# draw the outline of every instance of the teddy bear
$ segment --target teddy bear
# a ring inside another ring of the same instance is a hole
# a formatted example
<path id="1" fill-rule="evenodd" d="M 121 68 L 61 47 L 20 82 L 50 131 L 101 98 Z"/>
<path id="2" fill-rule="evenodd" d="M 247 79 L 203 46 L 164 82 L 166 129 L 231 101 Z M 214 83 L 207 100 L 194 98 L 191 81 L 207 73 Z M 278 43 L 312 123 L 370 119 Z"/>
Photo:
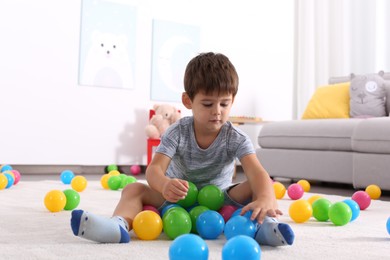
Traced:
<path id="1" fill-rule="evenodd" d="M 155 104 L 153 107 L 155 113 L 149 121 L 149 124 L 145 128 L 145 132 L 148 138 L 157 139 L 163 135 L 170 125 L 174 123 L 181 118 L 181 113 L 178 109 L 171 105 L 167 104 Z"/>

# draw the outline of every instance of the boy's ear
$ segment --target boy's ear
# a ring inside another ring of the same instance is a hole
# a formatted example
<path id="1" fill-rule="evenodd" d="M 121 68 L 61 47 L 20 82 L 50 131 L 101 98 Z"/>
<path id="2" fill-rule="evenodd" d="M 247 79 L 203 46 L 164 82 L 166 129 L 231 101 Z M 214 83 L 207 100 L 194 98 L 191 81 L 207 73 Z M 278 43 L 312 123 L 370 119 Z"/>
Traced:
<path id="1" fill-rule="evenodd" d="M 184 106 L 188 109 L 192 109 L 192 104 L 191 100 L 186 92 L 183 92 L 182 95 L 182 102 Z"/>

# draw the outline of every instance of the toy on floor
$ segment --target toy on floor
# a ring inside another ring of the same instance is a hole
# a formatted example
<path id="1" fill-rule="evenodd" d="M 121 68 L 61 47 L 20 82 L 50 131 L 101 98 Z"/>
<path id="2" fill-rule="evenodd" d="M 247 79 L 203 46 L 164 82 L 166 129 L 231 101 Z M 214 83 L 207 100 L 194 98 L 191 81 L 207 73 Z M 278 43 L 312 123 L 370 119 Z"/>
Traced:
<path id="1" fill-rule="evenodd" d="M 2 190 L 6 188 L 8 184 L 8 179 L 6 175 L 5 177 L 5 175 L 1 173 L 0 176 L 0 190 Z"/>
<path id="2" fill-rule="evenodd" d="M 390 216 L 387 220 L 386 225 L 387 231 L 390 236 Z"/>
<path id="3" fill-rule="evenodd" d="M 218 212 L 221 214 L 224 219 L 225 223 L 230 219 L 232 215 L 237 209 L 238 208 L 232 205 L 224 205 Z"/>
<path id="4" fill-rule="evenodd" d="M 200 189 L 200 190 L 198 194 L 198 201 L 199 205 L 202 205 L 208 207 L 209 209 L 218 211 L 223 205 L 224 201 L 224 193 L 215 185 L 207 185 Z"/>
<path id="5" fill-rule="evenodd" d="M 80 196 L 78 192 L 72 189 L 66 189 L 68 190 L 64 190 L 63 192 L 66 198 L 66 203 L 64 207 L 64 210 L 71 210 L 76 209 L 80 202 Z"/>
<path id="6" fill-rule="evenodd" d="M 273 186 L 275 195 L 277 199 L 282 199 L 285 195 L 286 191 L 286 187 L 280 182 L 277 181 L 273 182 Z"/>
<path id="7" fill-rule="evenodd" d="M 371 199 L 375 200 L 380 198 L 381 194 L 381 190 L 379 186 L 374 184 L 373 184 L 366 186 L 365 192 L 369 195 Z"/>
<path id="8" fill-rule="evenodd" d="M 346 203 L 342 202 L 337 202 L 333 204 L 332 204 L 330 208 L 329 209 L 329 218 L 334 225 L 339 226 L 343 226 L 350 222 L 350 221 L 352 217 L 352 213 L 351 209 Z"/>
<path id="9" fill-rule="evenodd" d="M 303 188 L 304 192 L 309 192 L 311 187 L 310 183 L 309 182 L 309 181 L 303 179 L 301 180 L 300 180 L 296 183 L 298 184 Z"/>
<path id="10" fill-rule="evenodd" d="M 199 215 L 196 221 L 196 225 L 197 231 L 202 238 L 205 239 L 216 239 L 222 234 L 224 230 L 225 222 L 221 214 L 216 211 L 212 210 L 208 210 Z"/>
<path id="11" fill-rule="evenodd" d="M 233 216 L 226 222 L 224 230 L 224 234 L 227 240 L 228 240 L 236 236 L 241 235 L 250 236 L 248 237 L 254 238 L 256 233 L 256 225 L 247 217 L 239 215 L 235 216 Z"/>
<path id="12" fill-rule="evenodd" d="M 107 173 L 114 170 L 118 171 L 118 166 L 114 164 L 109 164 L 111 165 L 106 166 L 106 171 Z"/>
<path id="13" fill-rule="evenodd" d="M 139 175 L 141 172 L 141 167 L 138 165 L 132 165 L 130 168 L 130 170 L 131 174 L 135 175 Z"/>
<path id="14" fill-rule="evenodd" d="M 158 214 L 159 216 L 160 214 L 160 213 L 157 208 L 151 205 L 143 205 L 143 209 L 141 210 L 149 210 L 154 212 Z"/>
<path id="15" fill-rule="evenodd" d="M 364 191 L 356 191 L 352 196 L 351 198 L 359 204 L 360 210 L 364 210 L 369 207 L 369 206 L 371 203 L 371 199 L 369 195 Z"/>
<path id="16" fill-rule="evenodd" d="M 171 244 L 169 248 L 169 260 L 182 260 L 186 259 L 197 260 L 207 260 L 209 257 L 209 250 L 208 246 L 204 240 L 200 237 L 194 234 L 185 234 L 176 238 Z"/>
<path id="17" fill-rule="evenodd" d="M 254 259 L 261 260 L 261 249 L 259 244 L 252 238 L 248 236 L 243 235 L 239 235 L 231 239 L 226 242 L 222 249 L 222 260 L 228 260 L 245 259 L 249 260 L 250 259 Z"/>
<path id="18" fill-rule="evenodd" d="M 190 182 L 188 182 L 188 186 L 189 185 L 186 197 L 183 199 L 178 201 L 177 204 L 185 208 L 191 207 L 192 206 L 196 203 L 198 196 L 198 190 L 194 183 Z"/>
<path id="19" fill-rule="evenodd" d="M 164 233 L 172 240 L 181 235 L 190 233 L 192 226 L 191 219 L 189 214 L 186 210 L 181 207 L 174 207 L 170 209 L 163 215 L 163 221 Z"/>
<path id="20" fill-rule="evenodd" d="M 161 219 L 160 215 L 153 211 L 149 210 L 144 210 L 146 211 L 142 211 L 136 215 L 133 221 L 133 228 L 134 232 L 137 236 L 139 238 L 142 240 L 153 240 L 157 239 L 160 234 L 161 234 L 163 227 L 162 219 Z"/>
<path id="21" fill-rule="evenodd" d="M 61 172 L 60 178 L 62 182 L 62 183 L 66 184 L 70 184 L 75 175 L 73 172 L 74 171 L 69 170 L 65 170 Z"/>
<path id="22" fill-rule="evenodd" d="M 204 206 L 199 205 L 194 207 L 193 207 L 189 212 L 191 220 L 192 225 L 191 232 L 195 234 L 199 234 L 198 233 L 196 222 L 198 217 L 204 212 L 209 210 L 208 208 Z"/>
<path id="23" fill-rule="evenodd" d="M 117 190 L 119 189 L 121 185 L 122 179 L 120 176 L 121 175 L 113 175 L 108 178 L 107 183 L 108 187 L 112 190 Z"/>
<path id="24" fill-rule="evenodd" d="M 287 193 L 289 197 L 293 200 L 297 200 L 301 198 L 302 198 L 303 194 L 304 194 L 304 190 L 301 185 L 297 184 L 298 183 L 294 183 L 288 186 Z"/>
<path id="25" fill-rule="evenodd" d="M 352 214 L 351 220 L 350 220 L 351 222 L 355 220 L 360 214 L 360 208 L 357 202 L 351 199 L 346 199 L 342 201 L 344 202 L 351 208 Z"/>
<path id="26" fill-rule="evenodd" d="M 0 165 L 0 190 L 4 189 L 8 189 L 15 185 L 20 181 L 21 177 L 21 176 L 20 172 L 14 169 L 13 168 L 11 165 L 5 164 L 4 165 Z"/>
<path id="27" fill-rule="evenodd" d="M 64 193 L 62 191 L 58 190 L 51 190 L 45 195 L 44 200 L 44 204 L 49 211 L 52 212 L 58 212 L 63 210 L 66 204 L 66 197 Z"/>
<path id="28" fill-rule="evenodd" d="M 322 198 L 322 196 L 317 194 L 313 195 L 306 200 L 312 205 L 316 200 L 317 200 L 321 198 Z"/>
<path id="29" fill-rule="evenodd" d="M 87 180 L 84 176 L 78 175 L 74 177 L 71 182 L 71 187 L 75 190 L 79 192 L 81 192 L 85 190 L 87 186 Z"/>
<path id="30" fill-rule="evenodd" d="M 313 212 L 312 214 L 315 219 L 321 222 L 323 222 L 328 221 L 329 217 L 329 208 L 331 207 L 332 203 L 328 199 L 324 198 L 321 198 L 312 203 L 312 208 Z"/>
<path id="31" fill-rule="evenodd" d="M 312 206 L 307 200 L 299 199 L 290 204 L 289 210 L 289 214 L 292 220 L 296 222 L 297 223 L 303 223 L 309 220 L 312 215 L 313 211 Z"/>

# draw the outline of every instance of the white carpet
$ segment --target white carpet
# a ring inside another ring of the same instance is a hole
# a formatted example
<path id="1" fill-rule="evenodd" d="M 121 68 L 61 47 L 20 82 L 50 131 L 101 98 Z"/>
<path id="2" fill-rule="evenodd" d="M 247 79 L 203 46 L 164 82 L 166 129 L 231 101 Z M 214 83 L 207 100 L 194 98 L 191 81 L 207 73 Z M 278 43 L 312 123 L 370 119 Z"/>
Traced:
<path id="1" fill-rule="evenodd" d="M 127 244 L 99 244 L 87 241 L 74 236 L 70 227 L 70 211 L 62 211 L 58 213 L 50 213 L 45 207 L 43 201 L 45 194 L 52 189 L 66 190 L 70 185 L 64 185 L 59 181 L 48 181 L 22 182 L 6 190 L 0 190 L 0 259 L 145 259 L 153 260 L 168 259 L 168 252 L 171 241 L 163 234 L 156 241 L 140 241 L 131 232 L 131 242 Z M 285 198 L 278 202 L 285 215 L 281 216 L 281 221 L 291 224 L 296 234 L 296 238 L 293 246 L 274 248 L 262 245 L 262 259 L 360 259 L 387 259 L 390 254 L 390 238 L 386 229 L 386 222 L 390 214 L 390 203 L 378 200 L 372 202 L 370 207 L 361 213 L 355 221 L 344 226 L 338 227 L 329 222 L 323 223 L 319 222 L 314 219 L 302 224 L 296 224 L 288 217 L 288 208 L 292 200 Z M 80 193 L 81 199 L 79 208 L 98 214 L 110 217 L 120 196 L 120 191 L 103 190 L 98 181 L 89 181 L 87 189 Z M 209 259 L 221 259 L 222 248 L 226 240 L 221 236 L 216 240 L 206 240 L 209 247 Z M 333 202 L 342 201 L 345 197 L 323 195 Z M 307 193 L 303 198 L 308 198 L 314 194 Z"/>

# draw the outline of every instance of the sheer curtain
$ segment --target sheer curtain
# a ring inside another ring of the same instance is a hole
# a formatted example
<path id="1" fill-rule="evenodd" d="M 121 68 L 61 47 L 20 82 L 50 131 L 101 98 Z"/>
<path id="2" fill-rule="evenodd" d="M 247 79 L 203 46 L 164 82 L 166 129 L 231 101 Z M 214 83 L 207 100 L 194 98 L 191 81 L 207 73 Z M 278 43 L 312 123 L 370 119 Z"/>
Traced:
<path id="1" fill-rule="evenodd" d="M 299 119 L 303 113 L 309 100 L 317 87 L 327 84 L 329 76 L 345 76 L 351 73 L 373 73 L 381 70 L 390 71 L 390 14 L 390 1 L 381 0 L 295 0 L 295 27 L 294 88 L 293 117 Z"/>

